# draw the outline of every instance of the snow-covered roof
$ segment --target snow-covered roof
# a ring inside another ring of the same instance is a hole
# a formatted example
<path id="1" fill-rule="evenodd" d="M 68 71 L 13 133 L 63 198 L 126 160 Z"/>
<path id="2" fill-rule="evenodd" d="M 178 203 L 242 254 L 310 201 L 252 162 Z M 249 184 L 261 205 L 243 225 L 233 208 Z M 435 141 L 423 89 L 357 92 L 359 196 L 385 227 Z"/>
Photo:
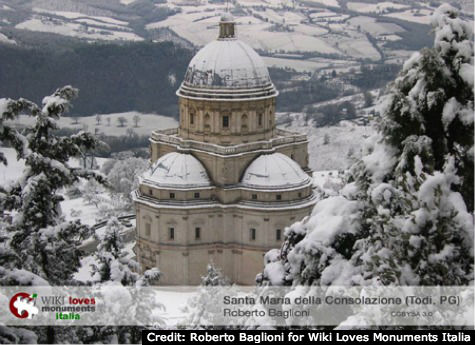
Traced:
<path id="1" fill-rule="evenodd" d="M 274 153 L 260 156 L 251 163 L 245 172 L 241 182 L 241 185 L 245 187 L 261 189 L 280 189 L 300 187 L 311 182 L 310 176 L 304 172 L 298 164 L 286 155 L 279 153 Z"/>
<path id="2" fill-rule="evenodd" d="M 233 100 L 246 99 L 258 99 L 274 97 L 278 94 L 270 78 L 268 70 L 263 60 L 254 49 L 234 36 L 234 29 L 230 37 L 220 38 L 207 44 L 193 58 L 189 64 L 182 84 L 177 92 L 179 96 L 196 99 L 229 99 Z M 220 25 L 226 24 L 233 25 L 233 19 L 227 15 L 222 18 Z"/>
<path id="3" fill-rule="evenodd" d="M 184 81 L 188 86 L 211 87 L 250 88 L 254 88 L 268 85 L 271 81 L 267 68 L 262 58 L 247 44 L 237 39 L 229 40 L 216 40 L 209 43 L 196 54 L 191 61 L 186 72 Z"/>
<path id="4" fill-rule="evenodd" d="M 185 154 L 173 152 L 163 156 L 154 163 L 152 167 L 143 174 L 142 179 L 143 182 L 167 188 L 190 188 L 207 187 L 211 185 L 211 183 L 207 173 L 200 161 L 190 154 Z"/>

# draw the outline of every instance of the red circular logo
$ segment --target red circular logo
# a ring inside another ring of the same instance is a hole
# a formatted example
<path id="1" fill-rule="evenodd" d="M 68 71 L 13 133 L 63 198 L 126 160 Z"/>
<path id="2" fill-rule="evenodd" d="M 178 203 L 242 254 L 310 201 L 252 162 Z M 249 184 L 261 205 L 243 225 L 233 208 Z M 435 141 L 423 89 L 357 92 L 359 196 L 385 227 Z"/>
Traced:
<path id="1" fill-rule="evenodd" d="M 15 306 L 15 302 L 16 302 L 18 298 L 23 299 L 28 299 L 26 300 L 31 301 L 34 299 L 27 293 L 21 292 L 16 294 L 10 299 L 9 306 L 11 313 L 16 317 L 22 319 L 27 318 L 29 315 L 28 311 L 24 310 L 21 311 L 21 314 L 19 313 L 17 308 Z"/>

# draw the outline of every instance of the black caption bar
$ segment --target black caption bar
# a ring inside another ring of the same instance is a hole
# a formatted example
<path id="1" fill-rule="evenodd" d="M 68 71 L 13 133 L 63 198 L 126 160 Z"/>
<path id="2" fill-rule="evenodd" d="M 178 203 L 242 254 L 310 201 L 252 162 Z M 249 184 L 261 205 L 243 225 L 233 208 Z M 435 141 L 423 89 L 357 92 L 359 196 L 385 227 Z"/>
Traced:
<path id="1" fill-rule="evenodd" d="M 203 330 L 178 330 L 174 331 L 168 330 L 148 330 L 142 331 L 142 344 L 154 344 L 163 343 L 167 345 L 185 343 L 200 343 L 205 342 L 212 343 L 255 344 L 314 342 L 319 343 L 332 342 L 349 343 L 347 344 L 361 343 L 382 344 L 390 341 L 394 341 L 402 343 L 418 343 L 427 344 L 439 342 L 445 343 L 456 344 L 472 343 L 475 334 L 475 330 L 452 331 L 412 330 L 359 331 L 324 331 L 278 330 L 256 331 L 220 330 L 211 330 L 207 331 Z"/>

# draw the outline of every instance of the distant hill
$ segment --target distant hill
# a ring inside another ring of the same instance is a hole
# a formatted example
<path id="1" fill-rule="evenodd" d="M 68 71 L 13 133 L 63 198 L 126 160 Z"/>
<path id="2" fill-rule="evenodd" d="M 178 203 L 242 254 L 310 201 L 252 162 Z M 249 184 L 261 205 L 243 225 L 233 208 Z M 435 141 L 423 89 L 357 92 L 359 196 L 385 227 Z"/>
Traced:
<path id="1" fill-rule="evenodd" d="M 42 97 L 51 93 L 58 87 L 70 84 L 80 89 L 80 97 L 75 102 L 71 114 L 84 116 L 100 113 L 110 113 L 134 110 L 142 112 L 155 112 L 168 115 L 177 114 L 177 100 L 175 92 L 193 53 L 170 42 L 156 43 L 147 42 L 131 43 L 121 45 L 101 43 L 84 43 L 78 41 L 67 49 L 41 48 L 28 48 L 5 44 L 0 46 L 0 97 L 9 97 L 13 98 L 24 97 L 37 102 L 41 101 Z"/>

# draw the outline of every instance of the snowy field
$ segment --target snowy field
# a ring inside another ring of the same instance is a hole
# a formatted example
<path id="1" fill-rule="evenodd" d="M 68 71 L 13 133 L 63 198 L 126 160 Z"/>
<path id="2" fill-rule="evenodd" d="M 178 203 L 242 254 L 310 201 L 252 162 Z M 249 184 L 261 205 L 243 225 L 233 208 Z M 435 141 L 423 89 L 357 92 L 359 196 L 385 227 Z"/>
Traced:
<path id="1" fill-rule="evenodd" d="M 245 9 L 244 13 L 236 15 L 238 37 L 249 44 L 255 49 L 265 51 L 269 53 L 298 53 L 331 54 L 351 59 L 362 58 L 377 60 L 381 57 L 364 32 L 360 32 L 359 23 L 354 24 L 347 19 L 351 16 L 337 13 L 322 7 L 320 11 L 309 13 L 302 8 L 298 7 L 291 9 L 282 6 L 291 4 L 284 1 L 276 2 L 264 1 L 260 7 L 256 7 L 254 2 L 244 2 L 239 4 Z M 146 29 L 151 30 L 167 28 L 186 40 L 198 46 L 202 46 L 216 38 L 219 19 L 223 9 L 220 5 L 202 3 L 202 5 L 192 6 L 180 6 L 181 12 L 160 21 L 147 24 Z M 318 68 L 311 63 L 305 64 L 291 61 L 273 61 L 273 65 L 292 66 L 297 70 L 311 70 Z M 378 32 L 383 31 L 387 34 L 394 34 L 402 29 L 388 26 L 381 30 L 382 24 L 377 28 Z M 314 1 L 324 6 L 339 7 L 338 2 L 331 0 Z M 274 7 L 275 3 L 281 6 Z"/>
<path id="2" fill-rule="evenodd" d="M 401 12 L 386 14 L 385 16 L 399 19 L 403 20 L 417 23 L 422 24 L 430 24 L 431 22 L 431 16 L 433 12 L 433 11 L 425 9 L 424 9 L 416 11 L 412 10 L 408 10 Z"/>
<path id="3" fill-rule="evenodd" d="M 283 51 L 290 52 L 311 52 L 329 54 L 339 54 L 339 50 L 328 44 L 318 36 L 325 34 L 328 31 L 317 26 L 313 26 L 297 23 L 305 18 L 294 19 L 294 24 L 289 24 L 294 28 L 294 32 L 281 32 L 271 31 L 272 24 L 270 24 L 264 20 L 260 20 L 253 17 L 235 18 L 238 24 L 237 31 L 240 39 L 251 45 L 254 49 L 275 52 Z M 218 12 L 210 15 L 207 11 L 203 13 L 180 13 L 159 22 L 148 24 L 146 29 L 150 30 L 164 28 L 169 28 L 179 36 L 200 47 L 217 38 L 218 26 L 220 15 Z M 275 11 L 266 11 L 257 13 L 271 22 L 281 24 L 287 21 L 285 16 L 289 17 L 289 12 L 278 13 Z"/>
<path id="4" fill-rule="evenodd" d="M 360 2 L 347 2 L 347 8 L 351 10 L 363 13 L 385 13 L 389 11 L 399 10 L 406 9 L 410 6 L 391 2 L 368 3 Z"/>
<path id="5" fill-rule="evenodd" d="M 387 23 L 377 22 L 375 18 L 362 16 L 357 16 L 359 17 L 354 17 L 347 21 L 353 26 L 358 26 L 365 32 L 367 32 L 374 36 L 389 35 L 394 34 L 405 31 L 403 28 L 395 24 Z"/>
<path id="6" fill-rule="evenodd" d="M 60 128 L 72 128 L 83 129 L 93 133 L 102 133 L 106 135 L 119 136 L 127 134 L 127 130 L 131 129 L 136 133 L 140 135 L 150 135 L 153 130 L 171 128 L 177 126 L 177 121 L 173 118 L 161 115 L 153 114 L 144 114 L 132 111 L 131 112 L 107 114 L 103 114 L 99 115 L 100 119 L 99 125 L 95 116 L 81 117 L 77 117 L 77 124 L 76 122 L 76 118 L 68 117 L 61 117 L 59 124 Z M 34 120 L 31 116 L 20 116 L 19 121 L 15 121 L 15 124 L 19 127 L 32 124 Z M 126 119 L 125 125 L 122 128 L 117 120 L 122 117 Z M 135 115 L 140 119 L 137 127 L 135 127 L 134 120 Z"/>
<path id="7" fill-rule="evenodd" d="M 335 7 L 340 7 L 338 0 L 308 0 L 309 2 L 313 2 L 321 5 Z"/>
<path id="8" fill-rule="evenodd" d="M 354 67 L 359 65 L 350 63 L 350 62 L 342 60 L 319 58 L 305 59 L 301 59 L 286 57 L 285 58 L 283 54 L 282 57 L 263 57 L 264 61 L 268 67 L 287 68 L 293 69 L 298 72 L 311 72 L 329 69 L 338 69 L 342 67 L 347 69 L 349 65 Z"/>
<path id="9" fill-rule="evenodd" d="M 280 126 L 284 129 L 306 134 L 308 136 L 309 166 L 314 172 L 341 170 L 346 169 L 355 159 L 351 157 L 360 157 L 360 153 L 366 138 L 373 134 L 374 130 L 370 125 L 366 126 L 361 126 L 349 121 L 342 121 L 337 125 L 325 127 L 314 127 L 313 122 L 305 123 L 305 115 L 301 113 L 278 113 L 277 118 L 291 118 L 291 126 Z M 326 136 L 329 142 L 325 143 Z"/>
<path id="10" fill-rule="evenodd" d="M 37 9 L 40 14 L 33 15 L 32 17 L 16 25 L 15 28 L 25 30 L 59 34 L 61 35 L 94 40 L 109 40 L 132 41 L 142 41 L 143 38 L 134 33 L 128 27 L 121 24 L 123 22 L 104 17 L 89 17 L 79 13 L 58 11 L 49 16 L 47 10 Z"/>

